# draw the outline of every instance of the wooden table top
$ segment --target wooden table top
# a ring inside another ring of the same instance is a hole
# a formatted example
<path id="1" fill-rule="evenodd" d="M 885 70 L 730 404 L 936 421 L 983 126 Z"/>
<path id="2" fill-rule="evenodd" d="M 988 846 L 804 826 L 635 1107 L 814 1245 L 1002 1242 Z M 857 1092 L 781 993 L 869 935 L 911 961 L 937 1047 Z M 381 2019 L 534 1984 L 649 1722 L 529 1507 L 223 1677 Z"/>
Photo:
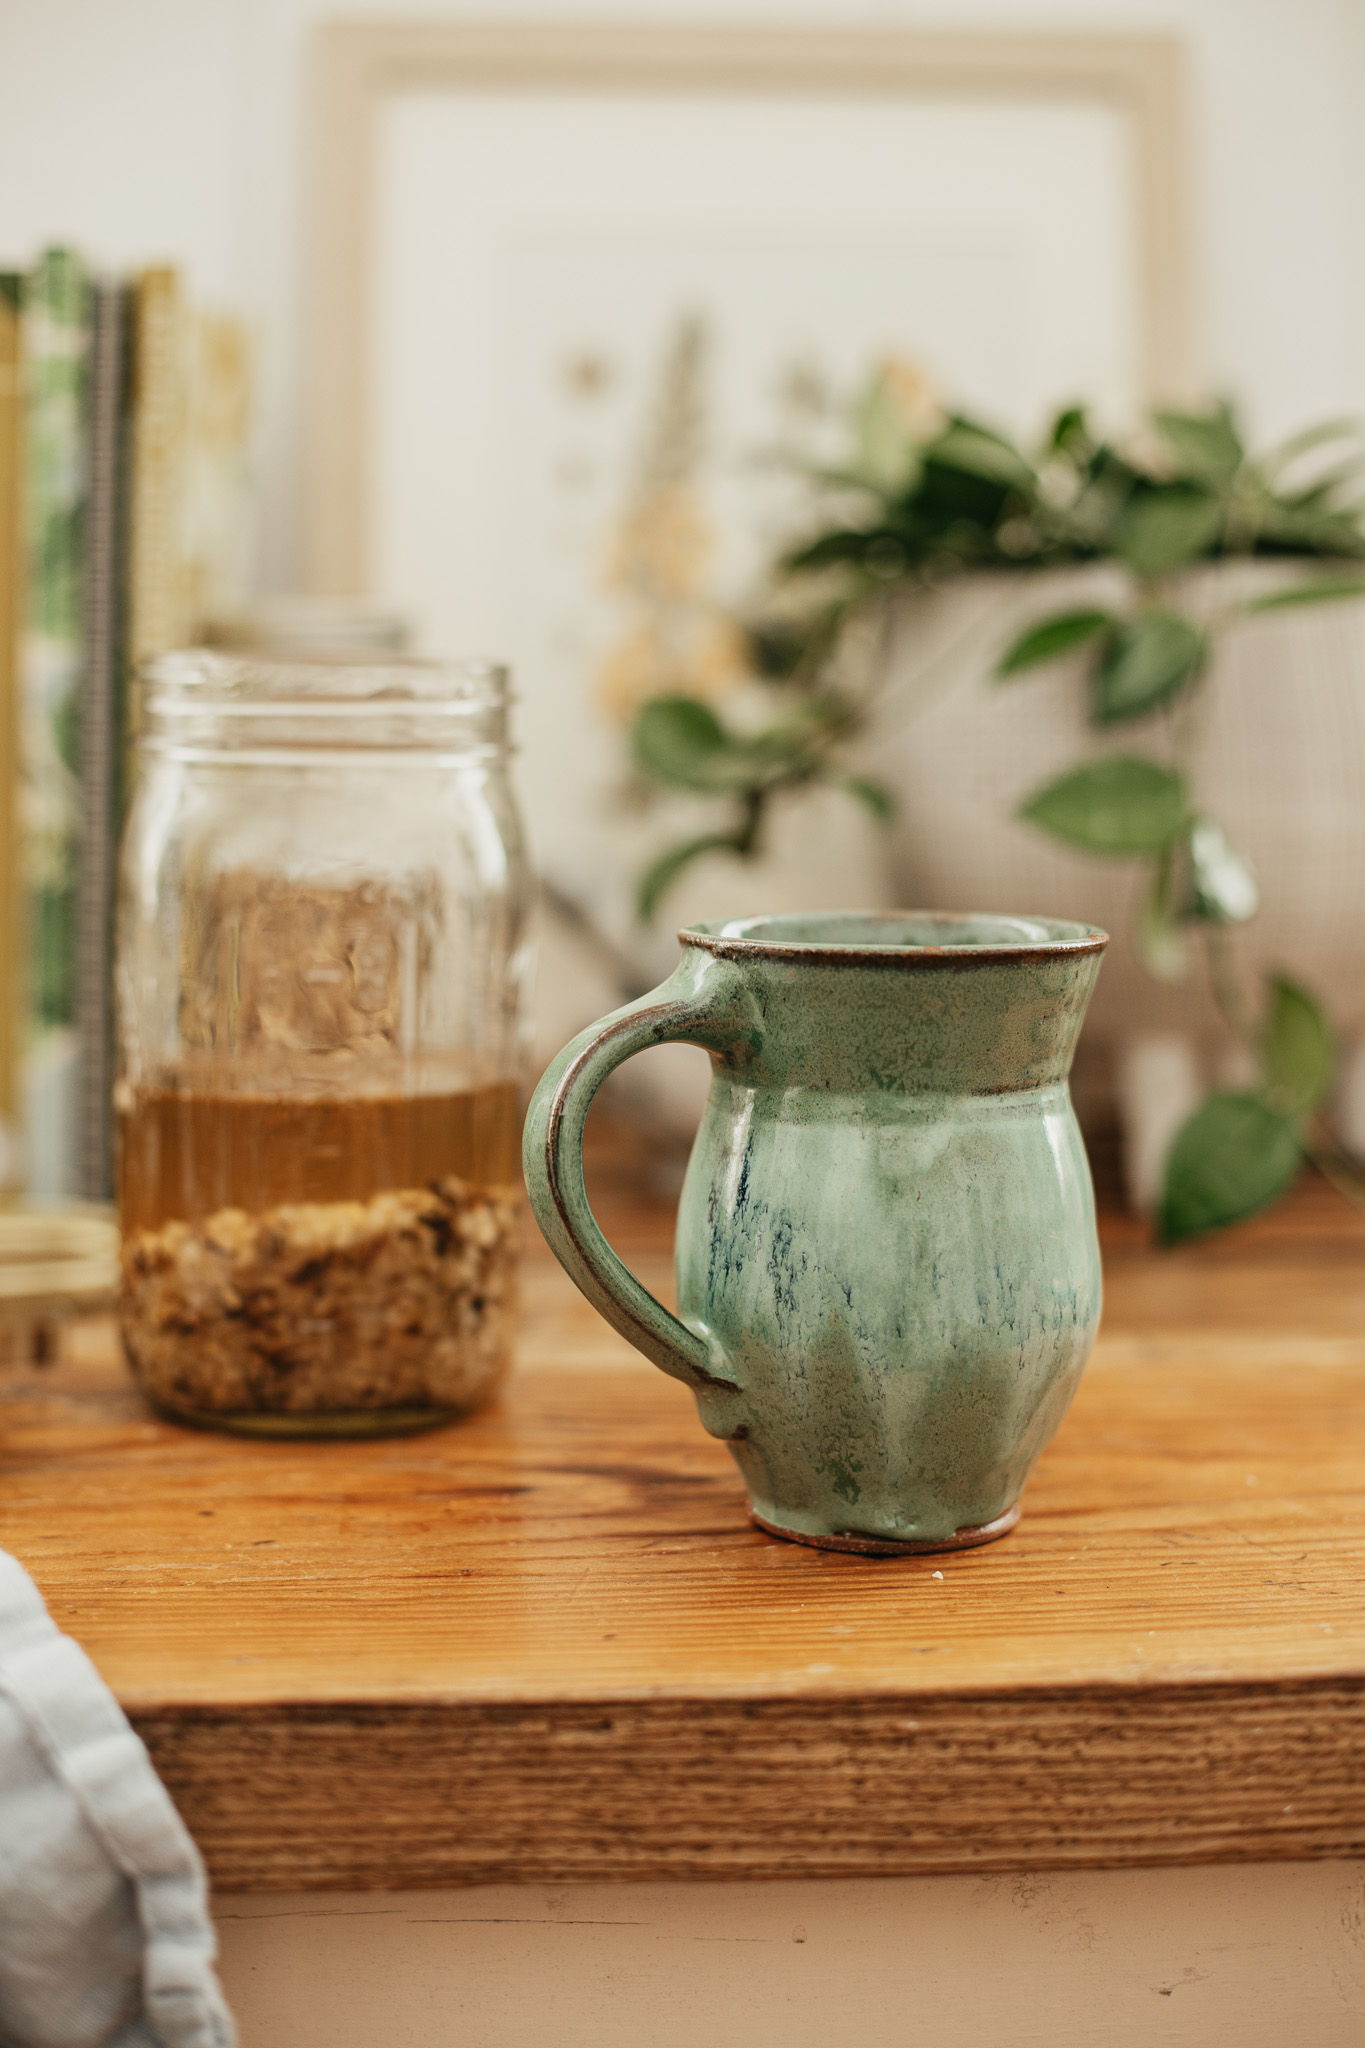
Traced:
<path id="1" fill-rule="evenodd" d="M 1277 1214 L 1213 1244 L 1158 1254 L 1129 1218 L 1106 1219 L 1107 1309 L 1100 1341 L 1069 1419 L 1032 1479 L 1018 1532 L 975 1553 L 883 1560 L 804 1550 L 755 1531 L 729 1454 L 700 1430 L 690 1399 L 607 1330 L 529 1235 L 520 1365 L 499 1404 L 455 1429 L 366 1444 L 265 1443 L 194 1433 L 153 1419 L 127 1381 L 107 1323 L 75 1326 L 54 1366 L 0 1372 L 0 1541 L 31 1569 L 59 1622 L 84 1644 L 142 1731 L 219 1881 L 235 1888 L 449 1884 L 507 1879 L 864 1874 L 1365 1853 L 1365 1223 L 1313 1183 Z M 618 1160 L 598 1199 L 608 1232 L 648 1284 L 667 1288 L 670 1212 Z"/>

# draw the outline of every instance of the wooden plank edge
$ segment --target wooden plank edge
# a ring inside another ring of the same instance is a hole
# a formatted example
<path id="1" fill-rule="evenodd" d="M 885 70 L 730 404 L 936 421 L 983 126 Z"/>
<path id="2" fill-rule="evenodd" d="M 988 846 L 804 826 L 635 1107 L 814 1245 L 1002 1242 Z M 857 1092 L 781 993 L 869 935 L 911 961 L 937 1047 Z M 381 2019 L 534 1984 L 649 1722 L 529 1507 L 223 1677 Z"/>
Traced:
<path id="1" fill-rule="evenodd" d="M 192 1708 L 141 1713 L 134 1721 L 222 1890 L 440 1889 L 488 1883 L 875 1876 L 1365 1856 L 1365 1677 L 1309 1681 L 1046 1690 L 993 1699 L 976 1693 L 838 1698 L 505 1705 Z"/>

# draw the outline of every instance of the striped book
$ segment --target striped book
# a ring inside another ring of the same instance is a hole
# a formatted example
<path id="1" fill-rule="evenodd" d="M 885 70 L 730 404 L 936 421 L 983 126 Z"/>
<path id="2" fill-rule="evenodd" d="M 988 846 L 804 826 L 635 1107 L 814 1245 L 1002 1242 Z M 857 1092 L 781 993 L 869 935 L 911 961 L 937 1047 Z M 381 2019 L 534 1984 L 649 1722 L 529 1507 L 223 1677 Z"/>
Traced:
<path id="1" fill-rule="evenodd" d="M 120 283 L 101 281 L 92 292 L 86 444 L 87 486 L 84 562 L 83 666 L 81 690 L 81 826 L 75 1007 L 79 1049 L 79 1186 L 87 1201 L 108 1201 L 113 1193 L 112 1091 L 113 1087 L 113 919 L 119 811 L 120 724 L 124 651 L 124 582 L 126 557 L 125 450 L 128 421 L 128 294 Z"/>
<path id="2" fill-rule="evenodd" d="M 28 1193 L 46 1199 L 70 1197 L 79 1191 L 79 1054 L 76 1015 L 81 786 L 79 765 L 86 490 L 85 430 L 90 327 L 90 286 L 83 263 L 68 250 L 49 250 L 23 281 L 21 318 L 24 366 L 23 569 L 25 615 L 20 658 L 19 828 L 24 925 L 23 1119 Z"/>
<path id="3" fill-rule="evenodd" d="M 17 273 L 0 273 L 0 1192 L 9 1192 L 22 1182 L 22 1149 L 19 1122 L 18 1047 L 22 1013 L 16 791 L 18 768 L 18 668 L 21 615 L 20 511 L 23 456 L 23 411 L 21 333 L 22 280 Z"/>

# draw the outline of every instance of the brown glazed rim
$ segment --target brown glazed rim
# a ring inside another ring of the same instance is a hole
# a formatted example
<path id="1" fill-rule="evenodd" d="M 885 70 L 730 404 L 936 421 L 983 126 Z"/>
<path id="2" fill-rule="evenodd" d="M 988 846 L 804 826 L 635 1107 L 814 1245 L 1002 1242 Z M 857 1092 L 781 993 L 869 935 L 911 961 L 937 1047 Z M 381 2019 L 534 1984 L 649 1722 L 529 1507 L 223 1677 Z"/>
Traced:
<path id="1" fill-rule="evenodd" d="M 1024 963 L 1054 959 L 1070 959 L 1103 953 L 1110 936 L 1100 928 L 1076 923 L 1072 924 L 1081 937 L 1004 945 L 937 946 L 845 944 L 724 937 L 697 927 L 682 927 L 677 934 L 681 946 L 698 948 L 728 959 L 765 959 L 822 965 L 857 965 L 914 970 L 920 968 L 966 968 L 1012 962 Z M 1006 915 L 1025 921 L 1018 913 L 957 913 L 899 910 L 889 911 L 812 912 L 811 917 L 856 917 L 866 922 L 904 922 L 913 919 L 947 923 L 966 923 L 975 918 L 998 919 Z M 1037 918 L 1036 922 L 1066 923 L 1070 920 Z M 803 913 L 774 913 L 794 917 Z"/>

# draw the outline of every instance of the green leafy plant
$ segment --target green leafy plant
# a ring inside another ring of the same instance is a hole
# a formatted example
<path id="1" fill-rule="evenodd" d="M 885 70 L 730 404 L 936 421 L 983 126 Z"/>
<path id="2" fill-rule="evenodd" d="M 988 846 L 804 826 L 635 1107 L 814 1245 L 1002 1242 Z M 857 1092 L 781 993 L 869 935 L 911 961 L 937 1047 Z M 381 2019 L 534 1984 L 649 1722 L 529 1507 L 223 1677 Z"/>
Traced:
<path id="1" fill-rule="evenodd" d="M 1121 569 L 1122 602 L 1060 612 L 1033 623 L 1000 655 L 996 675 L 1007 686 L 1063 658 L 1081 662 L 1091 727 L 1120 742 L 1030 795 L 1019 814 L 1063 843 L 1098 857 L 1140 862 L 1147 870 L 1138 937 L 1148 968 L 1167 981 L 1188 972 L 1191 941 L 1202 943 L 1212 987 L 1228 1025 L 1259 1064 L 1256 1088 L 1211 1094 L 1178 1135 L 1157 1225 L 1167 1242 L 1225 1226 L 1276 1199 L 1308 1155 L 1348 1192 L 1362 1194 L 1361 1174 L 1331 1144 L 1318 1119 L 1334 1073 L 1331 1031 L 1312 995 L 1282 978 L 1270 981 L 1263 1021 L 1249 1023 L 1226 947 L 1227 932 L 1260 907 L 1252 870 L 1197 799 L 1187 716 L 1219 638 L 1258 612 L 1365 594 L 1365 441 L 1352 422 L 1329 422 L 1253 458 L 1228 405 L 1197 413 L 1159 411 L 1132 447 L 1101 438 L 1078 406 L 1061 411 L 1032 455 L 969 416 L 938 411 L 894 364 L 873 378 L 858 401 L 848 462 L 813 473 L 822 523 L 776 565 L 770 610 L 745 624 L 753 672 L 763 685 L 763 714 L 741 726 L 682 694 L 645 703 L 632 732 L 635 763 L 646 784 L 720 800 L 723 822 L 662 854 L 641 880 L 639 902 L 648 917 L 694 858 L 718 850 L 753 857 L 774 798 L 804 783 L 840 784 L 880 816 L 890 815 L 889 793 L 851 771 L 845 749 L 864 721 L 879 664 L 849 659 L 856 638 L 875 654 L 889 599 L 908 586 L 934 587 L 975 569 L 1034 571 L 1105 561 Z M 1295 580 L 1191 614 L 1179 579 L 1203 564 L 1257 558 L 1299 565 Z"/>
<path id="2" fill-rule="evenodd" d="M 767 806 L 776 792 L 819 780 L 842 784 L 882 816 L 888 815 L 890 799 L 880 788 L 857 777 L 839 763 L 837 746 L 855 723 L 855 708 L 835 689 L 814 690 L 790 687 L 778 715 L 748 731 L 728 729 L 710 706 L 684 696 L 651 699 L 640 708 L 631 733 L 635 764 L 647 780 L 668 789 L 724 800 L 732 810 L 732 821 L 669 849 L 643 874 L 637 891 L 640 914 L 648 919 L 676 878 L 701 855 L 718 850 L 749 858 L 757 851 Z"/>
<path id="3" fill-rule="evenodd" d="M 1158 1234 L 1169 1243 L 1238 1222 L 1276 1201 L 1290 1185 L 1307 1157 L 1351 1199 L 1362 1200 L 1361 1171 L 1334 1143 L 1317 1115 L 1332 1087 L 1336 1053 L 1330 1028 L 1319 1004 L 1307 991 L 1284 976 L 1268 978 L 1264 1022 L 1254 1031 L 1237 1015 L 1238 1030 L 1261 1069 L 1256 1088 L 1212 1092 L 1182 1127 L 1172 1149 L 1158 1220 Z"/>

